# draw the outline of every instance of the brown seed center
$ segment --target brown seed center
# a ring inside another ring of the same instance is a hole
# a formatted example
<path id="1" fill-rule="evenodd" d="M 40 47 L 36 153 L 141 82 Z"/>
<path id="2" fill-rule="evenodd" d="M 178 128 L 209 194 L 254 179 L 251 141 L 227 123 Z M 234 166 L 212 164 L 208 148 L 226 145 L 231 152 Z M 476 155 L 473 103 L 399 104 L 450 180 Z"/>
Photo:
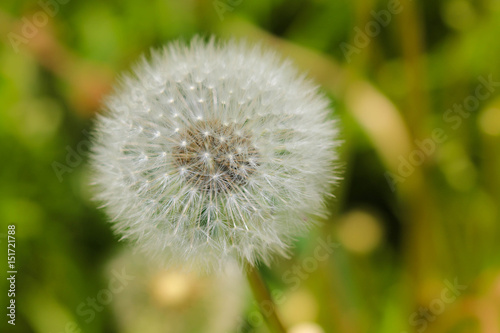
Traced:
<path id="1" fill-rule="evenodd" d="M 237 124 L 223 124 L 216 120 L 198 121 L 198 122 L 177 132 L 176 143 L 173 149 L 174 162 L 179 168 L 182 175 L 200 189 L 204 191 L 227 192 L 246 184 L 258 165 L 259 154 L 251 140 L 251 136 Z"/>

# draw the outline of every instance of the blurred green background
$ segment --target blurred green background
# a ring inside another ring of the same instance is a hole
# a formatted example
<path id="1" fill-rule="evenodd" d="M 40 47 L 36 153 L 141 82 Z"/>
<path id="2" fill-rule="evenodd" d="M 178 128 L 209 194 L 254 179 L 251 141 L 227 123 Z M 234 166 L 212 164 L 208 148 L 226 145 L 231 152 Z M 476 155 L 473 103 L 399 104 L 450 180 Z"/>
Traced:
<path id="1" fill-rule="evenodd" d="M 88 135 L 94 115 L 117 75 L 150 49 L 177 38 L 188 40 L 196 34 L 243 38 L 262 43 L 289 58 L 316 80 L 332 99 L 337 116 L 341 119 L 343 180 L 330 203 L 331 217 L 296 243 L 292 257 L 261 268 L 275 296 L 281 316 L 292 333 L 500 332 L 500 0 L 426 0 L 422 1 L 330 0 L 299 1 L 229 0 L 82 1 L 60 0 L 25 1 L 2 0 L 0 7 L 0 270 L 1 332 L 268 332 L 244 279 L 234 270 L 221 277 L 198 277 L 172 269 L 164 272 L 147 264 L 113 236 L 104 216 L 91 200 L 88 187 Z M 7 225 L 16 224 L 16 327 L 7 324 Z"/>

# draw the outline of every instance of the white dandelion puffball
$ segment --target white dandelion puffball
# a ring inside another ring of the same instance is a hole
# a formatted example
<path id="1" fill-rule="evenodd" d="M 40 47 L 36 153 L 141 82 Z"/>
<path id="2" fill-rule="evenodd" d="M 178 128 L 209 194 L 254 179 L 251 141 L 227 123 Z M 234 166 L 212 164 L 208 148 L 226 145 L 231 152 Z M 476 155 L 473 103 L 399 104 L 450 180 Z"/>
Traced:
<path id="1" fill-rule="evenodd" d="M 335 148 L 338 144 L 335 122 L 329 119 L 329 100 L 318 92 L 317 87 L 299 74 L 290 63 L 282 61 L 272 53 L 237 41 L 219 42 L 212 38 L 207 42 L 196 37 L 189 45 L 178 42 L 169 44 L 161 51 L 153 52 L 150 60 L 144 60 L 136 67 L 133 75 L 124 76 L 120 85 L 106 101 L 106 112 L 97 119 L 92 157 L 94 180 L 98 190 L 97 199 L 102 201 L 117 233 L 135 243 L 149 254 L 162 258 L 169 263 L 180 263 L 202 270 L 218 269 L 230 257 L 252 265 L 260 261 L 268 263 L 274 253 L 285 254 L 293 238 L 311 227 L 315 216 L 325 213 L 324 199 L 334 181 Z"/>

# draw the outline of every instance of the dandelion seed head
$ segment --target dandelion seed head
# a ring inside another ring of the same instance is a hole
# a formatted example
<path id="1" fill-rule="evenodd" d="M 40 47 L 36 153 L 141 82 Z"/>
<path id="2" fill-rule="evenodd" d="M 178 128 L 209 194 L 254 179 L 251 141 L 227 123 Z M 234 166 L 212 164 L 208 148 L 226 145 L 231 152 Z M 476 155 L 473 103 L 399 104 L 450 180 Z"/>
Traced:
<path id="1" fill-rule="evenodd" d="M 200 270 L 219 269 L 230 257 L 253 265 L 259 261 L 268 263 L 274 254 L 286 254 L 292 239 L 307 230 L 316 217 L 325 213 L 324 200 L 336 178 L 334 168 L 337 157 L 335 149 L 338 145 L 336 124 L 330 118 L 329 102 L 312 83 L 299 74 L 289 62 L 283 62 L 273 53 L 236 41 L 218 42 L 213 38 L 207 42 L 196 37 L 189 46 L 175 41 L 160 51 L 154 51 L 150 60 L 144 60 L 136 66 L 133 75 L 125 75 L 114 93 L 106 101 L 106 112 L 97 118 L 92 158 L 98 200 L 103 201 L 117 233 L 135 243 L 145 251 L 170 263 L 183 263 Z"/>

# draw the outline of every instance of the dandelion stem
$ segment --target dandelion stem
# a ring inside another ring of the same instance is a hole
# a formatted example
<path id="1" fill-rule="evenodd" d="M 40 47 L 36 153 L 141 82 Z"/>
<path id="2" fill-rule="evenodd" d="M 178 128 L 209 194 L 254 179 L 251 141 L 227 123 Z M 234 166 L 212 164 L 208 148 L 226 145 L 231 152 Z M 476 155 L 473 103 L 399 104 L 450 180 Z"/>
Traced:
<path id="1" fill-rule="evenodd" d="M 254 296 L 258 304 L 262 314 L 268 324 L 270 330 L 275 333 L 286 333 L 286 330 L 283 325 L 276 311 L 276 305 L 273 300 L 264 280 L 263 279 L 260 273 L 257 268 L 251 267 L 247 267 L 247 277 L 252 290 Z M 269 309 L 269 304 L 271 306 Z"/>

